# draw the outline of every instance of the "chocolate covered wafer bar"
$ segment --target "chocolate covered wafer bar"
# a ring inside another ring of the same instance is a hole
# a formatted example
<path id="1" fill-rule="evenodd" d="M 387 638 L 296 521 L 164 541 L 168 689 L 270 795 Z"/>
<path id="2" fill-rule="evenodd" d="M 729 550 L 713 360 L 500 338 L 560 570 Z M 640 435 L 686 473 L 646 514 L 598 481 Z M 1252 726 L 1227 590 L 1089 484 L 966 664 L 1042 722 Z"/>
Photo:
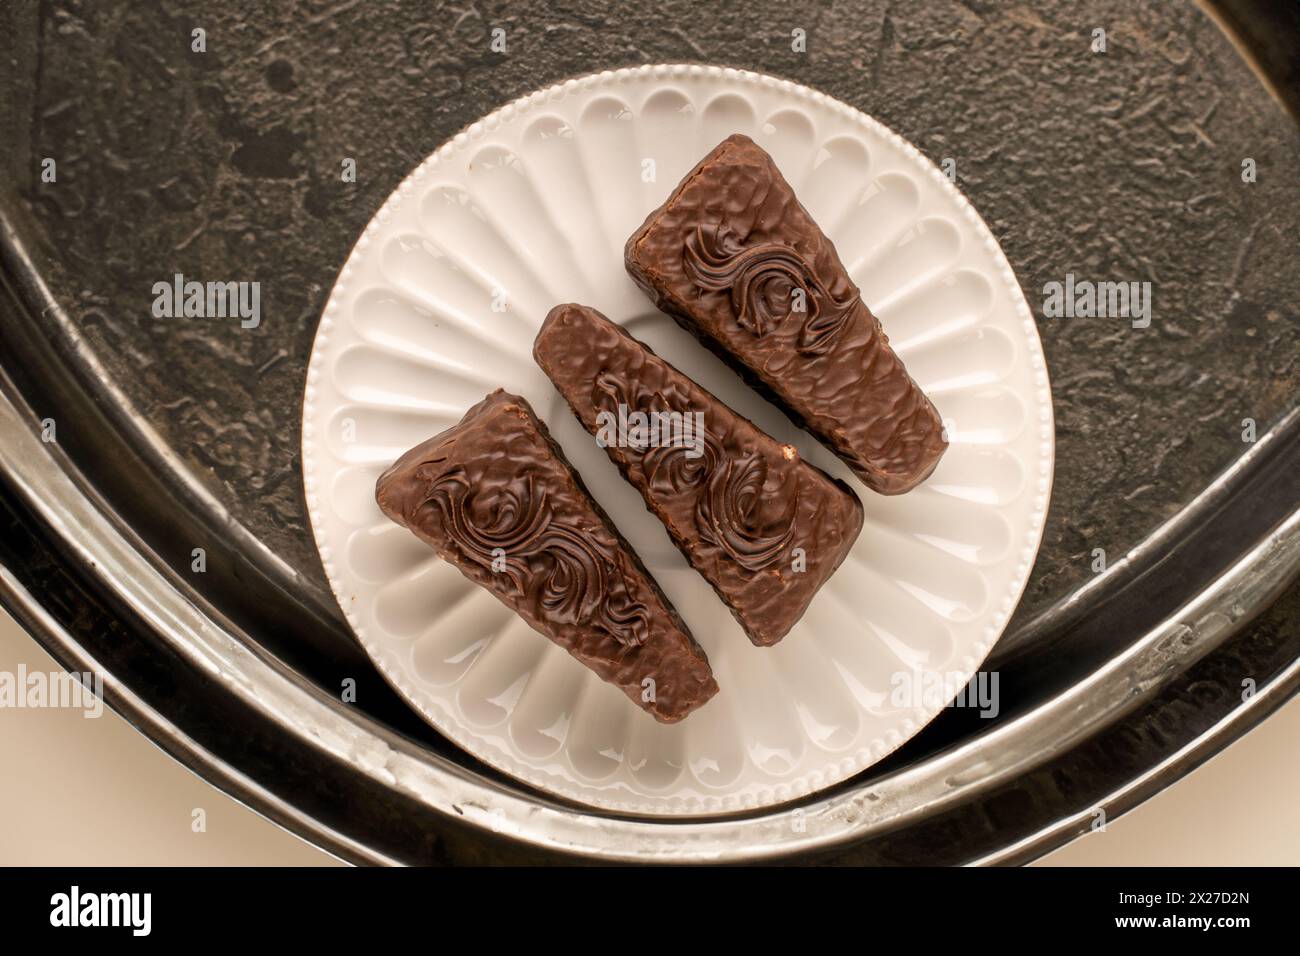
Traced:
<path id="1" fill-rule="evenodd" d="M 845 461 L 869 488 L 886 495 L 907 492 L 931 474 L 947 446 L 938 412 L 907 372 L 840 261 L 833 246 L 795 196 L 769 155 L 746 136 L 732 135 L 705 157 L 625 244 L 627 270 L 661 307 Z"/>
<path id="2" fill-rule="evenodd" d="M 666 527 L 674 543 L 730 609 L 753 643 L 764 647 L 780 641 L 803 614 L 817 592 L 845 558 L 863 526 L 862 505 L 844 484 L 802 460 L 794 447 L 777 442 L 595 310 L 579 305 L 559 305 L 548 315 L 534 344 L 534 357 L 580 419 Z"/>
<path id="3" fill-rule="evenodd" d="M 377 481 L 376 498 L 384 514 L 415 533 L 470 579 L 520 615 L 531 627 L 555 642 L 661 722 L 675 723 L 709 700 L 718 690 L 706 656 L 674 608 L 583 485 L 527 402 L 498 388 L 470 410 L 459 423 L 407 452 Z"/>

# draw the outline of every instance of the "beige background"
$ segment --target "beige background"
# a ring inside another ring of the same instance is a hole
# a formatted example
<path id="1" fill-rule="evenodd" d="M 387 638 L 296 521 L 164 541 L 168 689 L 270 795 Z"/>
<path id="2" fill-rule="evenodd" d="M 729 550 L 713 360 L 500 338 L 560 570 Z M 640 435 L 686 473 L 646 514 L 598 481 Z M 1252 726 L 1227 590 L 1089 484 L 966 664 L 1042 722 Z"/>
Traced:
<path id="1" fill-rule="evenodd" d="M 0 710 L 0 865 L 338 865 L 335 861 L 230 799 L 170 759 L 110 710 L 91 720 L 74 710 Z M 1300 732 L 1300 702 L 1298 698 L 1201 768 L 1101 831 L 1084 837 L 1046 857 L 1039 865 L 1300 865 L 1300 763 L 1295 758 Z M 56 664 L 0 610 L 0 671 L 15 673 L 21 662 L 31 671 L 50 672 Z M 193 810 L 205 810 L 206 832 L 192 832 Z"/>

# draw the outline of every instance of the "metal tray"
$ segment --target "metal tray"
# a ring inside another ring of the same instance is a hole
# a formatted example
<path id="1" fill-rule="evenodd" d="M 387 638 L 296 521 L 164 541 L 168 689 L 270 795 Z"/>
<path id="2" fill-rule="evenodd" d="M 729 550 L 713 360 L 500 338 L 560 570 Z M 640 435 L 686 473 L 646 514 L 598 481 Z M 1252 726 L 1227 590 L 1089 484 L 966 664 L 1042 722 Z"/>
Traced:
<path id="1" fill-rule="evenodd" d="M 0 204 L 0 599 L 64 664 L 106 671 L 108 702 L 173 755 L 249 805 L 347 860 L 377 862 L 830 860 L 861 863 L 1023 862 L 1152 794 L 1260 720 L 1300 686 L 1300 366 L 1300 132 L 1292 115 L 1300 22 L 1275 5 L 1142 2 L 905 5 L 865 2 L 793 23 L 788 5 L 626 7 L 585 2 L 519 12 L 491 4 L 468 9 L 320 2 L 295 5 L 221 4 L 183 14 L 170 4 L 7 5 L 0 43 L 11 96 L 0 103 L 12 140 Z M 327 590 L 305 520 L 298 466 L 298 409 L 314 326 L 333 278 L 360 229 L 404 174 L 443 140 L 496 105 L 572 74 L 642 61 L 729 63 L 807 83 L 875 115 L 938 160 L 956 158 L 959 183 L 998 236 L 1037 314 L 1055 390 L 1057 479 L 1043 547 L 1021 607 L 987 667 L 999 670 L 1002 708 L 992 721 L 952 709 L 885 763 L 831 791 L 770 813 L 663 824 L 570 807 L 496 775 L 444 741 L 400 704 L 354 644 Z M 175 275 L 262 282 L 262 325 L 153 318 L 151 287 Z M 1099 280 L 1153 282 L 1152 325 L 1041 316 L 1042 286 L 1071 272 Z M 357 183 L 340 181 L 342 159 L 356 159 Z M 359 683 L 355 704 L 338 697 L 346 678 Z M 506 30 L 506 54 L 488 48 L 496 27 Z M 191 51 L 193 27 L 206 30 L 206 53 Z M 807 53 L 791 51 L 794 28 L 807 31 Z M 1107 52 L 1091 51 L 1094 28 L 1106 29 Z M 56 422 L 57 442 L 41 441 L 42 420 Z M 56 182 L 41 181 L 44 158 L 56 160 Z M 1244 419 L 1256 422 L 1257 441 L 1242 441 Z M 204 548 L 206 571 L 193 572 L 193 549 Z M 1242 182 L 1247 157 L 1259 178 Z"/>

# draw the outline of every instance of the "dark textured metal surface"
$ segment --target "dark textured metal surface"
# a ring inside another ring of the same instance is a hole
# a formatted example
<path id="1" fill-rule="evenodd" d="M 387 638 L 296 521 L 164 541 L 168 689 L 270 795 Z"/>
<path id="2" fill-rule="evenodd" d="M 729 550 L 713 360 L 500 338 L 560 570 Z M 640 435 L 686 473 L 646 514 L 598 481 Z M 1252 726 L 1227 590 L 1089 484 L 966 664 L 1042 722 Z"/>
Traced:
<path id="1" fill-rule="evenodd" d="M 1242 418 L 1264 427 L 1296 403 L 1299 313 L 1300 135 L 1212 23 L 1189 3 L 860 2 L 798 10 L 782 4 L 544 5 L 312 2 L 275 4 L 61 3 L 31 1 L 0 9 L 0 126 L 8 132 L 1 211 L 54 298 L 22 292 L 30 315 L 5 327 L 0 356 L 39 416 L 59 415 L 59 452 L 84 464 L 101 493 L 189 587 L 223 582 L 221 613 L 255 619 L 260 643 L 331 691 L 342 674 L 360 679 L 365 710 L 454 760 L 469 761 L 402 707 L 370 670 L 334 615 L 304 516 L 298 467 L 298 411 L 311 336 L 334 276 L 363 225 L 410 168 L 460 127 L 511 98 L 574 73 L 649 61 L 711 61 L 765 71 L 816 87 L 880 118 L 935 159 L 955 158 L 959 183 L 998 236 L 1037 315 L 1053 380 L 1058 437 L 1056 486 L 1042 552 L 1012 632 L 1092 578 L 1092 548 L 1104 548 L 1111 561 L 1145 538 L 1242 452 Z M 947 832 L 925 827 L 855 859 L 940 859 L 1023 830 L 1031 804 L 1048 820 L 1071 801 L 1093 799 L 1115 754 L 1131 776 L 1231 705 L 1243 670 L 1263 684 L 1266 652 L 1295 659 L 1294 595 L 1260 624 L 1266 636 L 1180 698 L 1178 688 L 1119 729 L 1110 751 L 1034 777 L 950 820 Z M 191 278 L 262 282 L 262 325 L 244 331 L 234 321 L 152 318 L 152 285 L 180 272 Z M 1093 280 L 1151 280 L 1152 327 L 1135 331 L 1122 319 L 1044 319 L 1041 287 L 1070 273 Z M 141 651 L 129 663 L 154 670 L 159 695 L 180 695 L 185 718 L 255 765 L 278 765 L 271 727 L 244 741 L 178 689 L 179 676 Z M 479 834 L 429 833 L 385 803 L 364 826 L 408 828 L 412 859 L 496 859 Z M 88 599 L 39 576 L 49 559 L 31 550 L 32 580 L 88 636 L 117 625 Z M 349 820 L 344 782 L 287 769 L 280 782 L 321 816 Z M 104 383 L 118 390 L 157 432 L 158 446 L 112 460 L 106 435 L 124 419 Z M 1055 659 L 1059 678 L 1135 628 L 1131 620 L 1090 628 L 1091 614 Z M 1155 564 L 1117 591 L 1115 614 L 1159 607 L 1181 587 Z M 974 731 L 951 711 L 894 759 L 914 759 Z M 80 374 L 105 417 L 54 392 L 67 370 Z M 195 543 L 210 546 L 208 579 L 185 576 Z M 507 54 L 489 52 L 489 29 L 506 29 Z M 58 182 L 39 182 L 42 158 L 57 160 Z M 808 30 L 808 53 L 790 52 L 793 28 Z M 339 180 L 342 158 L 357 159 L 358 182 Z M 207 53 L 190 52 L 190 30 L 207 30 Z M 1091 30 L 1107 30 L 1107 53 L 1090 53 Z M 1258 164 L 1258 182 L 1241 182 L 1244 158 Z M 1008 690 L 1009 712 L 1032 695 Z M 126 632 L 112 653 L 133 656 Z M 1214 548 L 1191 541 L 1186 558 Z"/>
<path id="2" fill-rule="evenodd" d="M 1137 331 L 1118 319 L 1039 319 L 1055 393 L 1058 439 L 1056 486 L 1042 553 L 1020 614 L 1028 615 L 1088 578 L 1094 547 L 1116 556 L 1143 538 L 1241 450 L 1242 418 L 1269 423 L 1295 398 L 1300 350 L 1300 273 L 1293 264 L 1300 217 L 1300 138 L 1212 23 L 1193 6 L 1168 2 L 843 4 L 796 12 L 786 4 L 619 6 L 585 2 L 544 6 L 303 2 L 282 4 L 46 3 L 15 25 L 34 32 L 36 87 L 16 128 L 32 144 L 14 178 L 43 244 L 48 280 L 111 375 L 197 478 L 277 553 L 322 583 L 299 488 L 297 414 L 314 326 L 336 271 L 366 221 L 409 168 L 461 127 L 502 102 L 575 72 L 646 61 L 707 60 L 762 70 L 810 84 L 873 114 L 937 159 L 956 158 L 959 183 L 1001 240 L 1032 305 L 1041 304 L 1043 283 L 1065 277 L 1153 281 L 1152 327 Z M 227 320 L 153 319 L 151 286 L 177 272 L 197 278 L 263 282 L 263 320 L 255 330 Z M 38 183 L 40 157 L 57 160 L 58 182 Z M 506 30 L 507 54 L 489 51 L 490 28 Z M 1092 28 L 1107 29 L 1107 53 L 1089 52 Z M 793 28 L 808 30 L 808 53 L 790 51 Z M 206 29 L 207 53 L 191 53 L 190 30 Z M 357 183 L 340 181 L 344 157 L 357 160 Z M 1257 161 L 1258 183 L 1241 182 L 1244 157 Z"/>

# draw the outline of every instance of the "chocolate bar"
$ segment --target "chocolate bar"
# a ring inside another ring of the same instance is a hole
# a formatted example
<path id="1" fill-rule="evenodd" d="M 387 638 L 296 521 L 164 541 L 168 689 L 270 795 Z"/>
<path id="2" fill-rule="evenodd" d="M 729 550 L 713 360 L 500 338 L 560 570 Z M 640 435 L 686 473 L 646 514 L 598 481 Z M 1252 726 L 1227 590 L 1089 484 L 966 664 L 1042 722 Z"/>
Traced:
<path id="1" fill-rule="evenodd" d="M 376 497 L 382 512 L 432 546 L 440 556 L 494 596 L 661 722 L 674 724 L 708 701 L 718 690 L 706 656 L 682 619 L 589 493 L 524 398 L 497 389 L 468 411 L 459 423 L 407 452 L 377 480 Z"/>
<path id="2" fill-rule="evenodd" d="M 534 344 L 534 357 L 580 419 L 666 527 L 672 541 L 730 609 L 753 643 L 764 647 L 780 641 L 805 611 L 815 594 L 845 558 L 863 525 L 863 508 L 854 494 L 842 483 L 802 460 L 794 446 L 781 445 L 594 309 L 572 304 L 555 307 L 545 321 Z"/>
<path id="3" fill-rule="evenodd" d="M 947 446 L 939 414 L 890 347 L 877 318 L 867 309 L 831 243 L 799 202 L 768 154 L 744 135 L 732 135 L 706 156 L 626 243 L 625 262 L 631 277 L 667 312 L 843 460 L 872 489 L 885 495 L 907 492 L 931 474 Z"/>

